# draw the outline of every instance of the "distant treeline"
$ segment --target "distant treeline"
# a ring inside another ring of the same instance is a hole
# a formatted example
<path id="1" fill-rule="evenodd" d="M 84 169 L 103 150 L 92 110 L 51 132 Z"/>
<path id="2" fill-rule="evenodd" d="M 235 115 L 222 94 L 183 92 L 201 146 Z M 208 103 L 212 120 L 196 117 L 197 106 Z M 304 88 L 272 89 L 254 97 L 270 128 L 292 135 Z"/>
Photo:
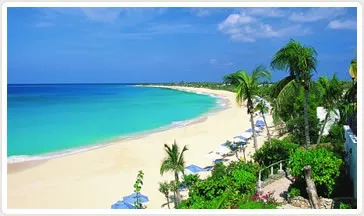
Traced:
<path id="1" fill-rule="evenodd" d="M 202 88 L 206 88 L 218 90 L 224 90 L 234 92 L 236 90 L 234 86 L 229 84 L 226 84 L 222 82 L 189 82 L 179 81 L 181 82 L 163 83 L 156 83 L 150 84 L 152 83 L 145 83 L 140 85 L 151 85 L 172 86 L 180 86 L 189 87 Z M 260 87 L 260 94 L 258 95 L 265 97 L 269 96 L 270 93 L 273 87 L 276 83 L 277 82 L 270 82 L 264 81 L 266 82 L 261 82 Z M 345 90 L 349 89 L 352 84 L 352 82 L 351 81 L 347 81 L 341 80 L 341 84 L 343 85 L 343 89 Z M 318 81 L 313 81 L 313 83 L 314 83 Z"/>

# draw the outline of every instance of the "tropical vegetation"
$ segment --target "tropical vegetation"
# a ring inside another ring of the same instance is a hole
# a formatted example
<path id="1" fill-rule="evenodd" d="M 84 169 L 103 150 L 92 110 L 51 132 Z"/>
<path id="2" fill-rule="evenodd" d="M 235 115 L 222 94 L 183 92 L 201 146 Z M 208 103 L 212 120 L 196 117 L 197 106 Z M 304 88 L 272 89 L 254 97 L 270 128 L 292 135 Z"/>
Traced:
<path id="1" fill-rule="evenodd" d="M 275 53 L 270 64 L 272 70 L 289 72 L 286 77 L 275 83 L 269 82 L 271 74 L 264 66 L 257 66 L 251 73 L 241 70 L 225 75 L 222 79 L 222 83 L 199 83 L 183 82 L 168 84 L 192 87 L 200 87 L 230 91 L 236 93 L 236 104 L 245 105 L 250 118 L 253 135 L 253 140 L 256 151 L 252 157 L 254 161 L 247 162 L 238 158 L 238 152 L 243 149 L 243 143 L 232 143 L 228 141 L 225 145 L 234 153 L 238 160 L 225 165 L 221 163 L 215 164 L 209 177 L 201 179 L 196 175 L 184 175 L 182 182 L 178 176 L 178 172 L 183 174 L 184 164 L 183 153 L 187 150 L 185 146 L 181 152 L 175 142 L 171 147 L 165 144 L 165 151 L 167 156 L 162 163 L 160 173 L 169 171 L 175 173 L 175 179 L 167 191 L 167 185 L 161 185 L 160 191 L 167 197 L 169 191 L 176 193 L 175 198 L 176 202 L 175 207 L 180 209 L 255 208 L 276 208 L 278 205 L 271 194 L 263 194 L 255 192 L 259 170 L 281 160 L 289 168 L 294 180 L 289 189 L 288 193 L 289 197 L 298 196 L 308 197 L 303 170 L 305 166 L 310 165 L 312 169 L 312 178 L 316 185 L 318 195 L 327 197 L 352 196 L 351 192 L 343 189 L 343 185 L 350 185 L 350 180 L 345 171 L 344 129 L 343 125 L 348 124 L 356 130 L 356 112 L 357 64 L 355 58 L 350 62 L 348 71 L 352 77 L 352 81 L 340 81 L 335 74 L 330 78 L 319 76 L 317 80 L 312 80 L 317 64 L 317 52 L 313 47 L 302 45 L 299 41 L 291 40 Z M 257 144 L 254 121 L 254 115 L 258 111 L 267 125 L 266 114 L 271 113 L 275 129 L 286 138 L 275 139 L 267 126 L 268 139 L 260 149 Z M 188 198 L 178 203 L 178 188 L 182 185 L 188 188 Z M 329 127 L 328 134 L 324 133 L 327 129 L 328 122 L 332 114 L 336 114 L 340 118 Z M 317 118 L 317 107 L 323 107 L 326 112 L 323 122 Z M 354 206 L 343 203 L 339 208 L 346 208 Z M 265 100 L 255 100 L 261 97 Z"/>
<path id="2" fill-rule="evenodd" d="M 254 144 L 255 149 L 258 150 L 255 127 L 254 116 L 254 106 L 253 101 L 255 96 L 258 96 L 259 88 L 259 81 L 264 78 L 269 79 L 271 78 L 271 74 L 262 66 L 257 66 L 252 72 L 250 76 L 246 71 L 240 70 L 232 74 L 226 75 L 224 78 L 224 83 L 236 86 L 236 100 L 237 104 L 241 106 L 244 101 L 246 101 L 246 105 L 248 114 L 250 114 L 250 118 L 251 126 L 253 134 Z"/>
<path id="3" fill-rule="evenodd" d="M 278 140 L 280 139 L 272 139 L 271 143 L 267 142 L 265 142 L 263 146 L 257 151 L 254 153 L 253 158 L 255 162 L 259 163 L 260 166 L 264 167 L 282 160 L 287 160 L 290 156 L 290 155 L 300 146 L 294 143 L 293 143 L 288 139 Z"/>
<path id="4" fill-rule="evenodd" d="M 166 172 L 174 172 L 175 182 L 170 185 L 172 185 L 172 189 L 175 193 L 174 199 L 175 203 L 175 206 L 178 207 L 180 194 L 178 188 L 178 186 L 180 182 L 179 177 L 179 173 L 185 174 L 184 173 L 184 169 L 185 165 L 184 154 L 188 149 L 185 145 L 181 151 L 180 151 L 179 147 L 176 142 L 175 140 L 174 143 L 170 146 L 166 144 L 164 145 L 166 154 L 167 154 L 166 158 L 163 160 L 160 169 L 160 174 L 162 175 Z"/>
<path id="5" fill-rule="evenodd" d="M 266 125 L 268 125 L 266 120 L 265 115 L 267 113 L 269 113 L 269 108 L 266 101 L 264 100 L 259 100 L 259 101 L 256 105 L 254 110 L 255 112 L 259 112 L 263 118 L 265 126 Z M 270 132 L 268 127 L 265 129 L 267 130 L 267 134 L 268 142 L 271 143 L 271 137 Z"/>
<path id="6" fill-rule="evenodd" d="M 311 82 L 312 72 L 316 70 L 317 61 L 316 56 L 317 55 L 316 50 L 312 47 L 307 47 L 302 45 L 298 41 L 292 40 L 286 45 L 282 48 L 274 55 L 271 63 L 271 67 L 275 69 L 281 70 L 285 70 L 289 71 L 289 76 L 278 83 L 276 93 L 278 90 L 280 94 L 282 94 L 282 88 L 295 82 L 297 87 L 301 86 L 304 90 L 304 113 L 305 143 L 307 148 L 311 144 L 310 140 L 309 131 L 308 101 L 309 93 L 311 86 Z M 277 97 L 282 97 L 279 94 Z"/>
<path id="7" fill-rule="evenodd" d="M 241 161 L 237 162 L 233 162 L 226 166 L 220 162 L 216 164 L 211 175 L 205 180 L 198 179 L 194 184 L 190 186 L 188 199 L 182 201 L 179 208 L 183 209 L 188 208 L 196 209 L 237 208 L 244 204 L 247 204 L 255 194 L 256 183 L 259 166 L 251 162 L 246 163 Z"/>
<path id="8" fill-rule="evenodd" d="M 326 111 L 326 115 L 318 137 L 317 144 L 318 146 L 320 143 L 320 141 L 324 131 L 324 129 L 331 114 L 340 115 L 337 111 L 339 101 L 343 91 L 338 79 L 337 80 L 336 75 L 335 73 L 330 81 L 327 77 L 320 77 L 318 81 L 318 82 L 321 86 L 323 91 L 322 97 L 323 101 L 323 107 Z"/>
<path id="9" fill-rule="evenodd" d="M 304 179 L 304 175 L 302 171 L 305 166 L 310 165 L 312 168 L 312 178 L 316 185 L 318 194 L 324 196 L 329 196 L 333 192 L 336 181 L 340 174 L 341 167 L 343 164 L 343 160 L 335 155 L 333 152 L 325 148 L 321 147 L 308 150 L 306 149 L 299 149 L 294 152 L 290 157 L 289 162 L 289 166 L 291 169 L 290 174 L 298 178 L 303 181 Z M 300 188 L 302 193 L 304 188 Z"/>
<path id="10" fill-rule="evenodd" d="M 141 169 L 138 173 L 136 181 L 134 185 L 134 192 L 136 195 L 136 199 L 133 206 L 134 206 L 135 209 L 143 209 L 144 207 L 141 202 L 140 199 L 140 192 L 143 184 L 143 180 L 144 174 L 142 170 Z"/>
<path id="11" fill-rule="evenodd" d="M 160 182 L 159 185 L 159 192 L 163 193 L 166 199 L 168 208 L 170 209 L 170 205 L 169 194 L 171 189 L 170 188 L 170 184 L 167 182 Z"/>

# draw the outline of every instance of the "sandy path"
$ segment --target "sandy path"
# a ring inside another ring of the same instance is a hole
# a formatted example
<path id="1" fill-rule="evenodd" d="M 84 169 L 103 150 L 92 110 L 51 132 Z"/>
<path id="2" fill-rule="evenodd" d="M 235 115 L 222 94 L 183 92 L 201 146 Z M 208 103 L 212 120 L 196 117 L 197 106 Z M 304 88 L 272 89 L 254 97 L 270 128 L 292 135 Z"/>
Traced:
<path id="1" fill-rule="evenodd" d="M 292 182 L 287 178 L 285 177 L 282 178 L 277 180 L 268 185 L 262 189 L 264 193 L 271 192 L 275 191 L 274 192 L 273 196 L 278 202 L 282 202 L 285 200 L 286 194 L 288 191 L 288 189 Z"/>
<path id="2" fill-rule="evenodd" d="M 131 194 L 138 170 L 144 170 L 144 184 L 142 188 L 142 193 L 148 196 L 150 200 L 147 204 L 148 208 L 157 209 L 166 202 L 164 196 L 158 190 L 158 181 L 174 179 L 171 174 L 160 176 L 159 171 L 161 162 L 165 155 L 163 148 L 164 143 L 171 144 L 175 139 L 180 146 L 187 145 L 190 149 L 185 153 L 186 165 L 193 163 L 201 166 L 212 165 L 212 160 L 203 156 L 216 149 L 224 141 L 242 133 L 251 126 L 245 107 L 239 107 L 235 105 L 235 94 L 231 92 L 198 88 L 179 88 L 189 90 L 216 94 L 225 97 L 232 103 L 231 107 L 208 117 L 205 121 L 182 127 L 154 133 L 140 138 L 115 142 L 113 145 L 81 153 L 53 159 L 27 169 L 20 169 L 16 172 L 8 172 L 7 181 L 8 195 L 7 193 L 8 208 L 70 208 L 109 209 L 110 205 L 124 196 Z M 252 142 L 249 142 L 246 154 L 250 155 L 254 150 Z M 265 131 L 257 138 L 261 145 L 265 137 Z M 268 125 L 272 119 L 268 116 Z"/>

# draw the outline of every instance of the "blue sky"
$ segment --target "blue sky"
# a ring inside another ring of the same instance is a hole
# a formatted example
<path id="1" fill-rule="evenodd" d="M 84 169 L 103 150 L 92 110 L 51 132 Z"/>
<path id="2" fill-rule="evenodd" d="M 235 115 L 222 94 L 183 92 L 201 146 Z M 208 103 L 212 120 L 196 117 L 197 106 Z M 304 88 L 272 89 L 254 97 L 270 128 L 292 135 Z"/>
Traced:
<path id="1" fill-rule="evenodd" d="M 274 53 L 292 38 L 305 45 L 315 47 L 318 53 L 318 76 L 331 76 L 335 71 L 341 79 L 350 79 L 348 68 L 351 59 L 356 57 L 357 37 L 356 21 L 357 17 L 356 8 L 8 8 L 8 83 L 127 83 L 150 82 L 203 81 L 220 81 L 223 75 L 240 69 L 250 71 L 257 65 L 262 64 L 268 67 Z M 272 71 L 274 82 L 288 73 L 280 71 Z"/>

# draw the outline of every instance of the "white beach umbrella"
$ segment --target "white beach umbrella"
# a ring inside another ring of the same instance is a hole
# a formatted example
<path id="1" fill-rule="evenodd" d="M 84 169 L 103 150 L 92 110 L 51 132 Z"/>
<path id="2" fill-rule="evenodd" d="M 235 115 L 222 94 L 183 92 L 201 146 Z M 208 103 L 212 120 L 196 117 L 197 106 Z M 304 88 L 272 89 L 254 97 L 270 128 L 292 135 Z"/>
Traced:
<path id="1" fill-rule="evenodd" d="M 228 147 L 222 146 L 220 146 L 216 151 L 217 153 L 224 154 L 229 153 L 231 151 Z"/>
<path id="2" fill-rule="evenodd" d="M 184 169 L 184 174 L 182 172 L 178 172 L 178 175 L 180 179 L 183 179 L 184 177 L 184 175 L 192 175 L 196 173 L 191 172 L 189 169 Z"/>
<path id="3" fill-rule="evenodd" d="M 252 136 L 252 132 L 244 132 L 241 136 L 246 138 L 247 139 L 251 138 Z"/>
<path id="4" fill-rule="evenodd" d="M 264 121 L 263 117 L 261 116 L 257 119 L 255 120 L 257 121 Z"/>
<path id="5" fill-rule="evenodd" d="M 187 175 L 191 175 L 196 174 L 192 172 L 188 169 L 184 169 L 184 174 Z"/>
<path id="6" fill-rule="evenodd" d="M 246 139 L 245 138 L 247 137 L 243 136 L 236 136 L 238 137 L 234 137 L 233 140 L 234 143 L 241 142 L 246 142 Z"/>
<path id="7" fill-rule="evenodd" d="M 262 127 L 265 127 L 263 126 L 261 127 L 256 127 L 255 126 L 255 130 L 258 134 L 259 133 L 263 131 L 263 128 Z"/>

